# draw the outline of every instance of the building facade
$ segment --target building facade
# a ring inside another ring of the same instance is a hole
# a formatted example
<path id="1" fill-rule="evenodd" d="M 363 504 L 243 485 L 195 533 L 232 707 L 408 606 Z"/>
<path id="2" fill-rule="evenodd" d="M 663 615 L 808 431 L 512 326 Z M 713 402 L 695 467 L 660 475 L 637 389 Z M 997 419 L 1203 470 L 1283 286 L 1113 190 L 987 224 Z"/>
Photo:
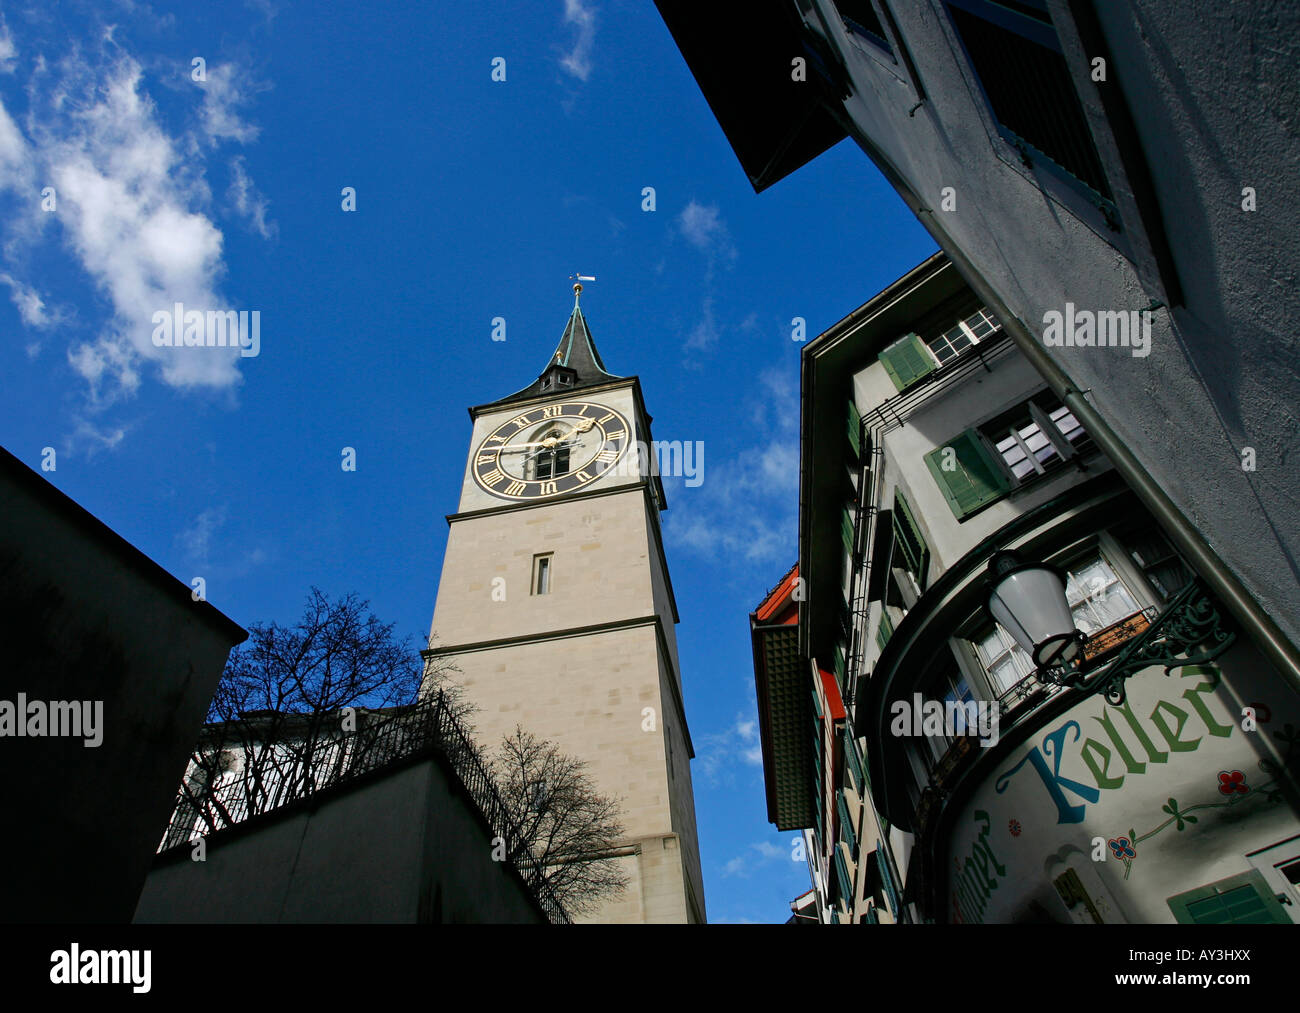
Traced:
<path id="1" fill-rule="evenodd" d="M 1062 403 L 945 255 L 938 253 L 817 338 L 803 350 L 800 521 L 796 663 L 778 671 L 766 646 L 759 681 L 769 786 L 778 828 L 803 828 L 822 920 L 828 922 L 1300 922 L 1300 741 L 1300 698 L 1223 606 L 1067 405 Z M 991 563 L 1006 551 L 1059 569 L 1078 652 L 1070 666 L 1034 662 L 990 609 Z M 812 718 L 773 706 L 781 695 L 774 683 L 788 683 L 812 702 Z M 780 585 L 754 616 L 789 614 Z M 809 754 L 813 773 L 802 789 L 790 772 Z"/>
<path id="2" fill-rule="evenodd" d="M 747 6 L 744 42 L 738 44 L 731 10 L 660 0 L 658 7 L 756 191 L 768 187 L 842 139 L 851 138 L 882 172 L 1061 402 L 1083 423 L 1169 537 L 1288 679 L 1300 685 L 1299 527 L 1293 522 L 1300 472 L 1286 464 L 1295 440 L 1300 389 L 1294 320 L 1300 310 L 1293 239 L 1300 227 L 1296 190 L 1300 137 L 1292 124 L 1300 67 L 1300 7 L 1083 0 L 920 0 L 780 0 Z"/>
<path id="3" fill-rule="evenodd" d="M 602 793 L 622 798 L 626 840 L 616 854 L 629 878 L 629 887 L 588 919 L 599 922 L 704 922 L 705 912 L 689 761 L 694 754 L 683 702 L 675 636 L 677 612 L 662 543 L 658 514 L 667 504 L 650 454 L 650 421 L 637 379 L 607 372 L 576 300 L 551 362 L 535 382 L 502 400 L 471 408 L 472 429 L 459 509 L 447 518 L 450 529 L 426 658 L 453 660 L 468 698 L 479 708 L 472 718 L 480 741 L 491 750 L 518 725 L 586 762 Z"/>

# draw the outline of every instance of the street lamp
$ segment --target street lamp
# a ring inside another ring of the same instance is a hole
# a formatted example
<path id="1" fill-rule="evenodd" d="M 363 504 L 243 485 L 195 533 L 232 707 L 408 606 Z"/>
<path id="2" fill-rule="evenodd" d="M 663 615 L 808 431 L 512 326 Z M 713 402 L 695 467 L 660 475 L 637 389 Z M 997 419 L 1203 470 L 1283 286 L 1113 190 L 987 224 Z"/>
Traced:
<path id="1" fill-rule="evenodd" d="M 1075 628 L 1066 593 L 1066 575 L 1057 567 L 1025 561 L 1017 553 L 1003 549 L 990 558 L 986 609 L 1012 636 L 1020 647 L 1032 658 L 1039 682 L 1077 688 L 1087 693 L 1104 691 L 1107 700 L 1118 707 L 1124 703 L 1126 679 L 1151 666 L 1163 666 L 1167 675 L 1175 668 L 1208 663 L 1223 654 L 1236 641 L 1236 633 L 1224 623 L 1216 604 L 1196 576 L 1168 600 L 1164 609 L 1140 632 L 1126 640 L 1110 661 L 1083 657 L 1084 634 Z"/>
<path id="2" fill-rule="evenodd" d="M 1016 552 L 1006 550 L 995 553 L 990 561 L 987 607 L 994 619 L 1006 629 L 1039 669 L 1071 666 L 1080 655 L 1084 636 L 1075 626 L 1066 595 L 1066 575 L 1058 568 L 1044 564 L 1025 562 Z"/>

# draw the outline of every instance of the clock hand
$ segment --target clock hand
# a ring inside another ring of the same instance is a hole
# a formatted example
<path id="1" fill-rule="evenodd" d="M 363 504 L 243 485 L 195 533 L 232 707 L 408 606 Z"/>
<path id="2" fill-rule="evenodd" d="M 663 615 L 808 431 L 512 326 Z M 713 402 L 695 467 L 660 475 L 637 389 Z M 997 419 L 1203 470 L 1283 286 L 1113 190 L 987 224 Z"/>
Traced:
<path id="1" fill-rule="evenodd" d="M 552 439 L 548 439 L 543 441 L 519 444 L 511 448 L 503 448 L 500 453 L 520 453 L 526 448 L 532 447 L 553 448 L 558 445 L 558 440 Z"/>

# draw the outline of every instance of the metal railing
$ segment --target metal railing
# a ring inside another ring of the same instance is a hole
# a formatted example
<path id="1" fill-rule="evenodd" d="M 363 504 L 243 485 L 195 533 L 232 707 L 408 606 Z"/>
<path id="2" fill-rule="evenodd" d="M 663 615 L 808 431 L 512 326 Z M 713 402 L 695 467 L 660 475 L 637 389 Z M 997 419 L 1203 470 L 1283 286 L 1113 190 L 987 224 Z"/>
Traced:
<path id="1" fill-rule="evenodd" d="M 233 749 L 245 762 L 232 780 L 218 780 L 213 788 L 182 783 L 168 826 L 158 848 L 158 854 L 191 844 L 199 839 L 330 788 L 347 783 L 431 749 L 441 753 L 471 800 L 490 826 L 495 843 L 504 845 L 505 860 L 515 868 L 552 923 L 569 923 L 569 917 L 546 878 L 545 869 L 523 839 L 478 748 L 441 691 L 432 699 L 395 712 L 360 712 L 356 730 L 333 734 L 314 742 L 262 743 L 263 753 L 251 755 L 241 746 Z"/>

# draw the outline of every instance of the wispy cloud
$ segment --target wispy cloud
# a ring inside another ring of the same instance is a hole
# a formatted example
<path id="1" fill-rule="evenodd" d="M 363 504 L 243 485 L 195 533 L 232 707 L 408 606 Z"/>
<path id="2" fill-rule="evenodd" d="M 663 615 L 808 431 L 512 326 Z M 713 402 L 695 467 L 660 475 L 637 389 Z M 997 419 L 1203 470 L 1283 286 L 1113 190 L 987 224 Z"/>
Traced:
<path id="1" fill-rule="evenodd" d="M 227 513 L 226 505 L 207 507 L 197 515 L 190 526 L 181 530 L 176 537 L 177 544 L 189 562 L 204 565 L 209 564 L 213 536 L 226 521 Z"/>
<path id="2" fill-rule="evenodd" d="M 16 65 L 17 50 L 7 26 L 2 18 L 0 18 L 0 73 L 13 73 Z"/>
<path id="3" fill-rule="evenodd" d="M 204 81 L 193 82 L 203 91 L 203 101 L 199 116 L 203 131 L 210 143 L 217 143 L 228 140 L 247 144 L 256 139 L 260 129 L 242 119 L 238 109 L 250 103 L 253 94 L 263 87 L 253 81 L 245 70 L 232 62 L 207 67 Z"/>
<path id="4" fill-rule="evenodd" d="M 714 286 L 717 269 L 730 267 L 737 257 L 737 252 L 717 205 L 706 205 L 692 199 L 672 221 L 672 230 L 704 256 L 703 293 L 700 318 L 683 341 L 684 365 L 693 369 L 700 368 L 704 357 L 718 344 L 722 331 L 715 318 L 715 299 Z"/>
<path id="5" fill-rule="evenodd" d="M 745 851 L 726 862 L 723 867 L 723 876 L 728 877 L 737 877 L 746 878 L 754 874 L 759 868 L 781 861 L 793 861 L 793 845 L 787 846 L 770 841 L 760 841 L 750 844 Z"/>
<path id="6" fill-rule="evenodd" d="M 691 200 L 677 217 L 676 224 L 681 234 L 690 244 L 711 257 L 733 258 L 736 254 L 729 232 L 717 205 L 707 205 Z"/>
<path id="7" fill-rule="evenodd" d="M 272 239 L 278 232 L 278 228 L 274 222 L 268 222 L 267 217 L 269 202 L 257 189 L 245 169 L 243 156 L 236 156 L 231 162 L 231 174 L 232 180 L 227 195 L 237 213 L 244 219 L 253 230 L 266 239 Z"/>
<path id="8" fill-rule="evenodd" d="M 571 49 L 561 57 L 560 62 L 565 71 L 585 83 L 592 72 L 592 55 L 597 21 L 595 7 L 583 4 L 582 0 L 565 0 L 564 11 L 564 22 L 574 27 L 574 40 Z"/>
<path id="9" fill-rule="evenodd" d="M 788 568 L 795 550 L 799 464 L 797 375 L 793 369 L 773 368 L 759 375 L 759 391 L 748 409 L 754 430 L 764 438 L 727 456 L 714 452 L 698 488 L 688 489 L 666 479 L 675 508 L 666 515 L 665 532 L 670 542 L 706 559 L 740 561 L 768 567 Z"/>
<path id="10" fill-rule="evenodd" d="M 723 731 L 704 735 L 701 741 L 694 768 L 701 771 L 709 783 L 715 787 L 734 780 L 732 768 L 736 765 L 755 767 L 762 767 L 762 751 L 755 718 L 738 713 L 733 723 Z"/>
<path id="11" fill-rule="evenodd" d="M 238 348 L 205 348 L 191 355 L 153 346 L 154 313 L 178 303 L 203 311 L 228 307 L 218 288 L 225 271 L 222 233 L 211 211 L 211 193 L 205 179 L 206 151 L 224 143 L 245 143 L 257 137 L 257 128 L 243 118 L 243 110 L 258 87 L 232 63 L 207 67 L 207 81 L 192 82 L 185 64 L 182 93 L 188 88 L 188 128 L 170 132 L 146 88 L 143 66 L 117 42 L 108 27 L 88 43 L 72 42 L 63 58 L 48 61 L 37 55 L 26 91 L 28 105 L 20 125 L 0 100 L 0 191 L 10 191 L 21 211 L 6 222 L 4 254 L 11 268 L 1 276 L 27 327 L 46 330 L 63 318 L 25 278 L 20 266 L 45 237 L 59 236 L 81 275 L 89 278 L 109 309 L 105 318 L 92 321 L 92 333 L 71 335 L 66 355 L 73 372 L 85 382 L 87 410 L 94 415 L 136 393 L 149 366 L 166 385 L 182 389 L 232 390 L 241 380 Z M 265 198 L 258 194 L 241 162 L 235 160 L 230 205 L 262 235 L 272 235 Z M 126 429 L 83 422 L 74 436 L 91 446 L 114 447 Z M 0 70 L 18 50 L 7 26 L 0 22 Z M 54 188 L 43 205 L 42 190 Z"/>
<path id="12" fill-rule="evenodd" d="M 0 283 L 9 288 L 12 301 L 17 308 L 23 322 L 29 327 L 40 330 L 46 330 L 62 322 L 67 315 L 61 310 L 52 310 L 48 308 L 43 298 L 35 288 L 26 284 L 7 273 L 0 271 Z"/>

